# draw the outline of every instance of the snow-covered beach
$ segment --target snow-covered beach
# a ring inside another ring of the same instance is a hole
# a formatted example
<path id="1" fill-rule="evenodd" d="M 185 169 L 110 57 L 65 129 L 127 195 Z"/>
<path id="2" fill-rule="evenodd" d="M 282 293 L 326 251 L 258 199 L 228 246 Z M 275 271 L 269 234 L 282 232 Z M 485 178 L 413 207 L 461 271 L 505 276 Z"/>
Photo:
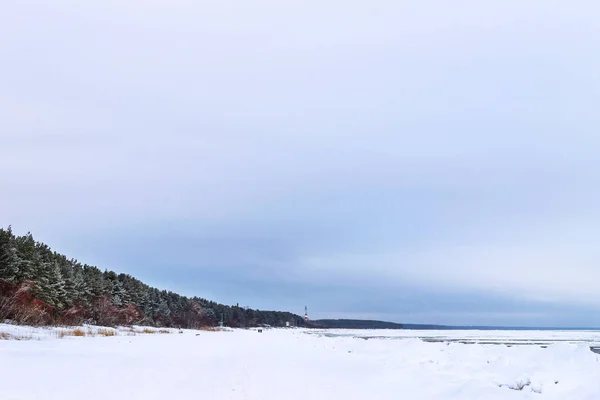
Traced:
<path id="1" fill-rule="evenodd" d="M 415 338 L 415 331 L 307 331 L 298 329 L 234 330 L 229 332 L 183 331 L 171 330 L 171 334 L 145 334 L 124 329 L 116 331 L 116 336 L 58 337 L 56 328 L 48 329 L 0 325 L 0 330 L 30 340 L 0 340 L 0 376 L 3 382 L 2 400 L 107 399 L 239 399 L 260 400 L 283 399 L 466 399 L 548 399 L 595 400 L 600 398 L 600 357 L 588 348 L 599 336 L 594 332 L 505 332 L 479 331 L 467 333 L 484 341 L 526 338 L 549 341 L 547 347 L 536 345 L 468 344 L 450 342 L 443 339 L 464 337 L 466 332 L 428 331 L 427 336 L 442 338 L 441 342 L 428 342 Z"/>

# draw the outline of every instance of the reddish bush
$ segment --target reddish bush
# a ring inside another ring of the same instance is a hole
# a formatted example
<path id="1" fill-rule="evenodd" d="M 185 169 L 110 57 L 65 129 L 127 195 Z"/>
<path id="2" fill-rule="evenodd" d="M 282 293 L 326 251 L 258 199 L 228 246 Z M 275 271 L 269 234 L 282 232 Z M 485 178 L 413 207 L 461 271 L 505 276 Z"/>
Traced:
<path id="1" fill-rule="evenodd" d="M 92 312 L 94 323 L 99 325 L 108 326 L 114 326 L 118 322 L 119 316 L 119 309 L 113 305 L 109 296 L 98 297 L 94 302 L 92 306 Z"/>
<path id="2" fill-rule="evenodd" d="M 82 307 L 77 306 L 66 309 L 59 318 L 59 323 L 66 325 L 79 325 L 87 319 L 87 311 Z"/>
<path id="3" fill-rule="evenodd" d="M 42 324 L 48 324 L 52 322 L 52 316 L 54 312 L 54 308 L 46 303 L 33 297 L 32 292 L 35 288 L 35 284 L 29 281 L 17 284 L 2 281 L 0 284 L 0 319 L 10 319 L 20 323 L 35 325 Z"/>
<path id="4" fill-rule="evenodd" d="M 132 325 L 138 323 L 143 320 L 143 316 L 141 312 L 138 307 L 131 303 L 126 306 L 118 311 L 118 323 L 122 325 Z"/>

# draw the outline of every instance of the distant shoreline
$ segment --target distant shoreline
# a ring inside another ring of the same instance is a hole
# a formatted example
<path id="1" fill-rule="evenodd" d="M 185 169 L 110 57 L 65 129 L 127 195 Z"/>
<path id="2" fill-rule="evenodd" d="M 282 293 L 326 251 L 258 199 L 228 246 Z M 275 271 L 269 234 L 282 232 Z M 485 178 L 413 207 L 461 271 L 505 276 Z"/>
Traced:
<path id="1" fill-rule="evenodd" d="M 426 324 L 406 324 L 375 320 L 343 319 L 321 319 L 312 321 L 311 322 L 312 327 L 324 329 L 393 329 L 416 330 L 498 330 L 503 331 L 510 330 L 525 331 L 529 330 L 546 331 L 600 331 L 600 328 L 586 327 L 523 327 L 501 326 L 457 326 Z"/>

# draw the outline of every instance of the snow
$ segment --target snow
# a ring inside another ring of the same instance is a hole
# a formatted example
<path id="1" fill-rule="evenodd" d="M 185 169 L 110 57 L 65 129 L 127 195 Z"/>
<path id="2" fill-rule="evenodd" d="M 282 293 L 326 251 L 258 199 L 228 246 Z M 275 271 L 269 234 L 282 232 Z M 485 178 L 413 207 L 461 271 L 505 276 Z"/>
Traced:
<path id="1" fill-rule="evenodd" d="M 600 400 L 600 357 L 591 351 L 588 342 L 599 340 L 596 332 L 449 331 L 311 331 L 299 329 L 234 330 L 229 332 L 183 331 L 171 330 L 169 334 L 150 334 L 134 333 L 128 328 L 116 328 L 114 337 L 94 336 L 60 338 L 55 332 L 63 328 L 44 329 L 0 324 L 0 332 L 23 333 L 36 340 L 0 340 L 0 372 L 3 400 L 40 399 L 194 399 L 199 398 L 241 400 L 310 399 L 413 399 L 450 400 L 541 399 Z M 487 342 L 548 340 L 547 347 L 534 345 L 466 344 L 444 341 L 448 339 L 462 339 L 466 337 Z M 416 335 L 440 339 L 442 342 L 425 342 Z M 82 327 L 97 332 L 103 328 Z"/>
<path id="2" fill-rule="evenodd" d="M 375 338 L 379 337 L 393 339 L 419 338 L 428 341 L 459 341 L 473 343 L 529 344 L 533 343 L 543 345 L 559 342 L 574 343 L 587 343 L 593 346 L 600 347 L 600 332 L 591 330 L 586 331 L 558 330 L 475 330 L 343 330 L 317 330 L 310 332 L 315 335 L 334 336 L 344 336 L 361 338 Z"/>

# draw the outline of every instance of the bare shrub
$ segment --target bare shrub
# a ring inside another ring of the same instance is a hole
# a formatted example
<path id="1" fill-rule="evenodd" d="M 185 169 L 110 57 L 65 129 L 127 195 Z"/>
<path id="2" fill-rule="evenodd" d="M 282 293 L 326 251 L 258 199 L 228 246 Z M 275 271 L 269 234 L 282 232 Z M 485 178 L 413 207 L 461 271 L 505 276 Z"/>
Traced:
<path id="1" fill-rule="evenodd" d="M 12 317 L 14 310 L 15 305 L 15 301 L 14 298 L 7 296 L 2 296 L 4 297 L 0 297 L 0 321 L 5 320 L 11 317 Z"/>
<path id="2" fill-rule="evenodd" d="M 82 307 L 78 306 L 74 306 L 69 308 L 64 311 L 60 317 L 57 322 L 68 326 L 74 326 L 82 324 L 86 318 L 86 310 Z"/>
<path id="3" fill-rule="evenodd" d="M 118 317 L 117 319 L 119 324 L 126 325 L 139 324 L 143 319 L 143 315 L 139 308 L 133 304 L 130 303 L 118 311 Z"/>
<path id="4" fill-rule="evenodd" d="M 0 320 L 10 319 L 19 324 L 36 325 L 40 325 L 49 324 L 52 320 L 53 307 L 42 301 L 33 297 L 32 292 L 36 291 L 36 284 L 30 281 L 27 281 L 17 284 L 4 281 L 0 281 Z"/>
<path id="5" fill-rule="evenodd" d="M 113 305 L 111 300 L 109 296 L 104 296 L 99 298 L 94 302 L 92 306 L 92 310 L 95 322 L 99 325 L 108 326 L 114 326 L 118 320 L 118 316 L 119 312 L 118 308 Z"/>
<path id="6" fill-rule="evenodd" d="M 517 391 L 521 391 L 525 389 L 526 387 L 530 387 L 532 382 L 528 379 L 524 380 L 520 380 L 513 384 L 503 384 L 498 386 L 502 387 L 506 387 L 509 389 Z"/>

